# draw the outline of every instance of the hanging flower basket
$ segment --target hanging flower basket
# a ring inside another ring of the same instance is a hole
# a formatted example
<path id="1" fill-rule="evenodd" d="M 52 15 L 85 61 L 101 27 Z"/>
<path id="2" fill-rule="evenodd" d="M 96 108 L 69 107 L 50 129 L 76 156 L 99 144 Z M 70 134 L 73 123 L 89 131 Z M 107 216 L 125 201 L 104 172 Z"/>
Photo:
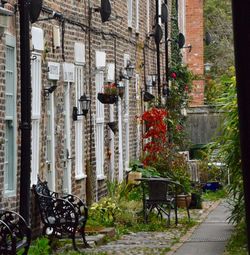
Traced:
<path id="1" fill-rule="evenodd" d="M 97 97 L 100 102 L 104 104 L 113 104 L 117 102 L 118 101 L 118 97 L 117 95 L 113 95 L 102 93 L 98 93 L 98 96 Z"/>
<path id="2" fill-rule="evenodd" d="M 111 130 L 112 130 L 114 134 L 118 131 L 118 125 L 117 121 L 112 121 L 114 122 L 108 122 L 107 124 Z"/>
<path id="3" fill-rule="evenodd" d="M 150 93 L 146 91 L 144 93 L 144 97 L 143 98 L 144 102 L 148 102 L 154 99 L 156 97 Z"/>

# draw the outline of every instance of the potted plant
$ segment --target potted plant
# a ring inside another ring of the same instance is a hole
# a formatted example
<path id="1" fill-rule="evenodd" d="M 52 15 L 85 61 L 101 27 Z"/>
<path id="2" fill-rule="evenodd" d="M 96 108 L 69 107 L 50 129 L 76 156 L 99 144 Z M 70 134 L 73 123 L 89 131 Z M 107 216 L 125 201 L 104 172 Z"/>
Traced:
<path id="1" fill-rule="evenodd" d="M 102 93 L 103 92 L 98 93 L 98 95 L 97 97 L 100 102 L 104 104 L 113 104 L 117 102 L 118 100 L 118 98 L 117 93 L 118 95 L 117 87 L 115 83 L 109 83 L 105 85 L 104 86 L 104 92 Z"/>

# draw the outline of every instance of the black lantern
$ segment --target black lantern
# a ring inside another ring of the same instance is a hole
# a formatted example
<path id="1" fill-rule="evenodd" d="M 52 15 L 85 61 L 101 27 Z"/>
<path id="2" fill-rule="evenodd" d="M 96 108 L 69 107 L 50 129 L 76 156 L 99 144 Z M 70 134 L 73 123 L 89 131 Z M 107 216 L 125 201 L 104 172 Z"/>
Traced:
<path id="1" fill-rule="evenodd" d="M 117 83 L 118 95 L 121 97 L 119 98 L 123 98 L 123 97 L 125 90 L 125 86 L 124 82 L 120 81 Z"/>
<path id="2" fill-rule="evenodd" d="M 131 61 L 128 60 L 127 65 L 126 67 L 125 67 L 128 79 L 131 79 L 133 76 L 133 74 L 135 67 L 131 62 Z"/>
<path id="3" fill-rule="evenodd" d="M 78 114 L 78 109 L 77 107 L 73 107 L 73 111 L 72 115 L 73 121 L 76 121 L 77 120 L 77 116 L 86 116 L 90 107 L 90 104 L 91 100 L 84 94 L 83 94 L 78 101 L 80 102 L 80 106 L 82 113 Z"/>

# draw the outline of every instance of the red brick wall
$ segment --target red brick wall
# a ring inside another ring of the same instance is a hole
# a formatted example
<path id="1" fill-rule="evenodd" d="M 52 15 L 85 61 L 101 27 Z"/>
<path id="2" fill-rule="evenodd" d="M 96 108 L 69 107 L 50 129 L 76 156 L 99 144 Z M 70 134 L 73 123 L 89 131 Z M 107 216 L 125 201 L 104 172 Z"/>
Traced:
<path id="1" fill-rule="evenodd" d="M 186 0 L 186 44 L 192 44 L 192 51 L 190 52 L 186 51 L 186 62 L 190 69 L 194 74 L 199 76 L 199 78 L 193 82 L 193 89 L 191 94 L 192 98 L 190 106 L 196 106 L 204 104 L 204 82 L 203 78 L 204 74 L 204 49 L 203 40 L 204 36 L 203 27 L 203 0 Z"/>

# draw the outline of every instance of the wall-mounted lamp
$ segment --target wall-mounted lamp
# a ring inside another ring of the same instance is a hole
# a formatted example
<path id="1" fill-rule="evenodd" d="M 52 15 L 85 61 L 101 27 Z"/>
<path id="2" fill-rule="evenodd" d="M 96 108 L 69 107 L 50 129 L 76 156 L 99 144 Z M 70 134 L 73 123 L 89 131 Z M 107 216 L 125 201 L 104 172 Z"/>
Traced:
<path id="1" fill-rule="evenodd" d="M 80 102 L 80 106 L 82 113 L 78 114 L 78 109 L 77 107 L 73 107 L 73 111 L 72 116 L 73 121 L 76 121 L 78 116 L 86 116 L 89 110 L 91 101 L 89 97 L 88 97 L 84 94 L 83 94 L 78 101 Z"/>
<path id="2" fill-rule="evenodd" d="M 0 33 L 3 34 L 8 25 L 8 21 L 10 16 L 13 16 L 14 13 L 11 11 L 5 8 L 4 7 L 5 1 L 1 1 L 0 4 Z"/>
<path id="3" fill-rule="evenodd" d="M 134 71 L 135 67 L 131 62 L 132 61 L 128 60 L 125 69 L 120 69 L 119 75 L 120 81 L 124 79 L 128 80 L 132 78 L 133 76 Z"/>
<path id="4" fill-rule="evenodd" d="M 131 62 L 129 59 L 127 62 L 127 66 L 125 68 L 128 78 L 131 79 L 133 76 L 133 74 L 135 67 Z"/>
<path id="5" fill-rule="evenodd" d="M 49 96 L 49 94 L 53 93 L 57 87 L 57 85 L 52 85 L 54 86 L 44 88 L 44 96 L 47 97 Z"/>
<path id="6" fill-rule="evenodd" d="M 211 70 L 212 64 L 208 62 L 204 64 L 204 66 L 205 72 L 209 72 Z"/>
<path id="7" fill-rule="evenodd" d="M 119 79 L 120 81 L 124 79 L 129 80 L 128 76 L 124 69 L 121 68 L 119 72 Z"/>
<path id="8" fill-rule="evenodd" d="M 120 98 L 124 98 L 123 97 L 125 90 L 125 86 L 124 82 L 120 81 L 119 81 L 116 86 L 117 86 L 118 94 L 120 97 Z"/>

